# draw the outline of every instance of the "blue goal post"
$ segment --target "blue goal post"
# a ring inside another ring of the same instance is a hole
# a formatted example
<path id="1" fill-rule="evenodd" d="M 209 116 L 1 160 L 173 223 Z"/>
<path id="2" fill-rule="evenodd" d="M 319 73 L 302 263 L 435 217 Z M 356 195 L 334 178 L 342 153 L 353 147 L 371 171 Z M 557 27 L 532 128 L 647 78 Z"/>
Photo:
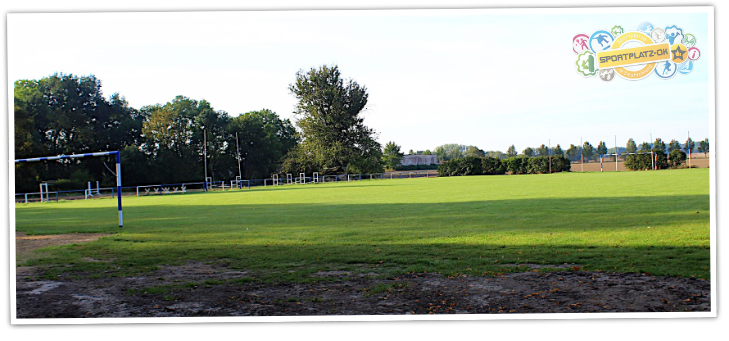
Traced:
<path id="1" fill-rule="evenodd" d="M 96 157 L 112 155 L 116 155 L 116 169 L 118 201 L 118 210 L 119 228 L 123 227 L 122 209 L 121 176 L 121 164 L 119 151 L 107 151 L 105 152 L 100 152 L 79 154 L 65 155 L 24 159 L 19 159 L 15 160 L 15 163 L 24 163 L 65 159 L 92 157 Z"/>

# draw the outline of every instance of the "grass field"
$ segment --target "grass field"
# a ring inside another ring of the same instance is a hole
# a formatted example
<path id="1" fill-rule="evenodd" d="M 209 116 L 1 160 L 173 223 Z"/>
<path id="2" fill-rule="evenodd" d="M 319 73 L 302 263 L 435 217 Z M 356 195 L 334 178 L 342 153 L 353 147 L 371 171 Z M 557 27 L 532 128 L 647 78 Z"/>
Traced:
<path id="1" fill-rule="evenodd" d="M 479 276 L 525 270 L 513 264 L 575 264 L 575 269 L 649 273 L 656 275 L 710 278 L 709 169 L 688 169 L 651 172 L 569 173 L 542 175 L 482 176 L 421 179 L 381 180 L 328 184 L 287 186 L 225 192 L 124 198 L 124 229 L 117 228 L 116 200 L 69 201 L 56 203 L 16 204 L 16 231 L 37 234 L 96 232 L 116 233 L 92 243 L 49 247 L 42 256 L 27 260 L 27 265 L 43 266 L 47 277 L 62 273 L 98 276 L 128 276 L 155 270 L 160 266 L 194 261 L 220 263 L 235 269 L 244 269 L 261 281 L 310 281 L 312 272 L 325 271 L 344 271 L 392 276 L 409 272 L 438 272 L 446 275 L 465 274 Z"/>

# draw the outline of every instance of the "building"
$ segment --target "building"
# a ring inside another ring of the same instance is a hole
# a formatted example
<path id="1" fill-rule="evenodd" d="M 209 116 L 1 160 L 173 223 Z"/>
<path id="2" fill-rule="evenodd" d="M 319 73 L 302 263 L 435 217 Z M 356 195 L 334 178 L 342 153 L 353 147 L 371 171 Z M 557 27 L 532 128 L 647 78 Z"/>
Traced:
<path id="1" fill-rule="evenodd" d="M 404 155 L 400 163 L 404 166 L 423 165 L 429 165 L 438 164 L 438 160 L 437 155 L 433 154 L 434 155 Z"/>

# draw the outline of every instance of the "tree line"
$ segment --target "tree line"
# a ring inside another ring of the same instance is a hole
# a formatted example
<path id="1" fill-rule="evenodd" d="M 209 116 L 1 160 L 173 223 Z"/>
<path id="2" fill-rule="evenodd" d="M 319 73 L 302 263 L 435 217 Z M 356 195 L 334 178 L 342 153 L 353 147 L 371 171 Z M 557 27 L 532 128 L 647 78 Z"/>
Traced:
<path id="1" fill-rule="evenodd" d="M 382 151 L 374 130 L 366 127 L 360 114 L 367 107 L 367 88 L 342 77 L 337 66 L 323 66 L 306 71 L 299 71 L 289 89 L 298 101 L 295 113 L 298 120 L 293 122 L 268 109 L 246 112 L 234 117 L 224 111 L 216 110 L 208 101 L 179 96 L 164 104 L 147 105 L 139 109 L 134 108 L 117 92 L 106 98 L 101 89 L 101 81 L 92 75 L 55 74 L 39 80 L 19 80 L 14 83 L 14 149 L 15 159 L 102 151 L 119 150 L 122 158 L 122 178 L 124 186 L 203 181 L 207 162 L 207 174 L 215 180 L 229 180 L 240 174 L 245 179 L 269 178 L 273 173 L 326 172 L 334 173 L 383 171 Z M 112 158 L 101 157 L 15 164 L 15 192 L 37 191 L 39 182 L 52 181 L 54 190 L 77 189 L 85 188 L 88 181 L 100 181 L 103 186 L 112 186 L 116 182 Z"/>

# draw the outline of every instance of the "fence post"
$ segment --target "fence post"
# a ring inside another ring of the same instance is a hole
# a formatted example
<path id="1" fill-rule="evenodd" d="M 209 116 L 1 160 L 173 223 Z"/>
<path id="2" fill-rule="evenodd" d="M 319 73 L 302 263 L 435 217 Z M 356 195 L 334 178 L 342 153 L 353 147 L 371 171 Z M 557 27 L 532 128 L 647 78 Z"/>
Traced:
<path id="1" fill-rule="evenodd" d="M 57 190 L 56 192 L 56 200 L 58 203 L 59 199 L 59 194 Z"/>
<path id="2" fill-rule="evenodd" d="M 25 204 L 28 204 L 28 195 L 26 192 L 25 197 Z"/>

